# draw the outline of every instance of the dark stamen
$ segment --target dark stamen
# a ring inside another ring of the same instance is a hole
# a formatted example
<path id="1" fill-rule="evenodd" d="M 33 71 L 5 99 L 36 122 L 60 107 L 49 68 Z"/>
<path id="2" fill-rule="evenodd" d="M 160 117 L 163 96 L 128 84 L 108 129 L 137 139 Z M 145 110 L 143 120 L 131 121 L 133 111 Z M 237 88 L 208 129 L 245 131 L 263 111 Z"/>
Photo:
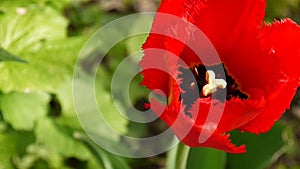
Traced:
<path id="1" fill-rule="evenodd" d="M 223 67 L 222 63 L 217 65 L 211 66 L 207 66 L 207 69 L 206 69 L 204 65 L 200 65 L 190 69 L 180 68 L 179 67 L 179 71 L 183 74 L 178 75 L 180 76 L 178 77 L 183 79 L 182 85 L 181 83 L 180 87 L 186 92 L 180 94 L 181 95 L 179 99 L 183 101 L 186 106 L 186 110 L 190 110 L 191 106 L 198 98 L 211 97 L 211 95 L 205 97 L 202 93 L 202 89 L 207 83 L 206 78 L 206 74 L 207 70 L 208 70 L 212 70 L 215 74 L 216 75 L 216 79 L 222 79 L 226 80 L 227 84 L 226 88 L 224 89 L 219 89 L 214 93 L 213 94 L 213 98 L 220 100 L 221 102 L 225 102 L 225 99 L 229 100 L 232 98 L 248 99 L 248 96 L 240 90 L 238 85 L 236 81 L 233 77 L 229 75 L 225 67 L 224 68 L 224 73 L 222 76 Z M 185 114 L 191 117 L 191 114 Z M 224 96 L 225 91 L 226 92 L 226 96 Z"/>

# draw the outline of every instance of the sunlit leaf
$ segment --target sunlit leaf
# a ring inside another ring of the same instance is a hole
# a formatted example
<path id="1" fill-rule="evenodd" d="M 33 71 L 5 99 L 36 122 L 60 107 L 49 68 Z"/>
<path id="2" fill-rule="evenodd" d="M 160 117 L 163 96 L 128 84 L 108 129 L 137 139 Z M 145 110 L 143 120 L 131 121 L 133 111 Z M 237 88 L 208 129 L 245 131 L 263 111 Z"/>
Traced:
<path id="1" fill-rule="evenodd" d="M 57 11 L 50 7 L 46 6 L 41 7 L 33 4 L 27 7 L 17 7 L 13 8 L 3 9 L 3 13 L 0 17 L 0 42 L 2 47 L 7 50 L 12 52 L 17 55 L 21 54 L 22 58 L 24 50 L 36 50 L 42 45 L 44 41 L 62 39 L 66 37 L 67 20 L 58 13 Z"/>
<path id="2" fill-rule="evenodd" d="M 4 62 L 0 63 L 0 70 L 2 74 L 0 78 L 0 89 L 5 92 L 16 91 L 24 91 L 25 89 L 36 90 L 44 90 L 54 92 L 60 83 L 72 76 L 73 67 L 75 63 L 80 50 L 85 41 L 84 38 L 70 38 L 66 39 L 67 20 L 57 11 L 48 6 L 39 6 L 34 4 L 29 7 L 23 7 L 12 9 L 3 9 L 3 13 L 0 17 L 0 44 L 5 50 L 19 56 L 28 62 L 28 64 L 21 64 L 9 62 Z"/>
<path id="3" fill-rule="evenodd" d="M 61 154 L 66 157 L 76 157 L 83 160 L 86 160 L 90 158 L 90 154 L 88 150 L 78 141 L 74 139 L 73 135 L 73 131 L 68 128 L 58 124 L 53 121 L 54 120 L 44 118 L 39 120 L 35 129 L 35 133 L 37 137 L 38 142 L 42 143 L 43 144 L 47 147 L 47 149 Z"/>
<path id="4" fill-rule="evenodd" d="M 3 116 L 5 121 L 11 124 L 13 128 L 21 130 L 31 130 L 35 124 L 36 120 L 46 115 L 48 111 L 48 103 L 50 99 L 49 95 L 48 94 L 43 92 L 23 93 L 13 92 L 14 93 L 4 94 L 0 95 L 0 108 L 2 111 Z"/>
<path id="5" fill-rule="evenodd" d="M 68 38 L 70 39 L 52 41 L 44 44 L 38 51 L 27 52 L 23 54 L 23 58 L 28 61 L 28 64 L 22 64 L 10 62 L 0 63 L 0 69 L 1 73 L 0 80 L 0 89 L 5 92 L 14 91 L 35 90 L 43 90 L 48 91 L 54 93 L 59 86 L 66 80 L 71 79 L 74 65 L 81 47 L 85 41 L 81 38 Z"/>

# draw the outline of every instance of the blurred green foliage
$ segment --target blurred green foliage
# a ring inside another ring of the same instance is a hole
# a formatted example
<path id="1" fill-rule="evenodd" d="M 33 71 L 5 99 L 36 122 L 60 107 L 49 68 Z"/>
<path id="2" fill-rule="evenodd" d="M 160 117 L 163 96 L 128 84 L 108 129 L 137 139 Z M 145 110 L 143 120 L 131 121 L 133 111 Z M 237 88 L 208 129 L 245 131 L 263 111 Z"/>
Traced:
<path id="1" fill-rule="evenodd" d="M 85 135 L 74 110 L 72 94 L 72 79 L 74 67 L 78 54 L 90 35 L 105 24 L 121 16 L 144 9 L 135 4 L 139 1 L 131 0 L 118 0 L 124 6 L 104 6 L 102 3 L 107 1 L 77 0 L 0 0 L 0 7 L 0 149 L 0 169 L 72 169 L 97 169 L 162 168 L 171 163 L 175 163 L 171 157 L 167 164 L 165 155 L 143 159 L 130 159 L 115 156 L 98 147 Z M 191 150 L 187 169 L 204 169 L 208 168 L 219 169 L 231 169 L 244 168 L 261 169 L 265 168 L 280 169 L 300 169 L 299 120 L 289 112 L 282 122 L 274 127 L 268 134 L 259 136 L 243 133 L 233 132 L 233 142 L 238 143 L 246 143 L 248 147 L 248 153 L 241 155 L 230 155 L 217 150 L 200 148 Z M 123 41 L 118 44 L 106 54 L 105 66 L 98 68 L 96 80 L 96 96 L 104 116 L 117 131 L 130 136 L 142 137 L 151 135 L 154 129 L 159 130 L 165 127 L 158 122 L 149 126 L 132 122 L 119 116 L 110 95 L 110 82 L 115 69 L 126 56 L 139 50 L 148 35 L 141 35 Z M 300 23 L 299 0 L 269 0 L 266 17 L 266 21 L 271 21 L 275 18 L 291 17 Z M 145 88 L 139 86 L 142 77 L 135 77 L 130 87 L 130 98 L 132 103 L 139 107 L 147 100 L 148 92 Z M 130 25 L 133 32 L 151 22 L 137 19 L 136 25 Z M 95 61 L 88 57 L 85 62 L 91 69 L 96 68 Z M 128 105 L 121 104 L 123 100 L 119 100 L 121 107 L 126 111 Z M 133 64 L 137 64 L 140 58 L 135 58 L 131 60 Z M 92 87 L 83 83 L 82 89 Z M 110 138 L 107 132 L 108 140 L 121 139 L 119 138 Z M 157 5 L 159 1 L 150 1 Z"/>

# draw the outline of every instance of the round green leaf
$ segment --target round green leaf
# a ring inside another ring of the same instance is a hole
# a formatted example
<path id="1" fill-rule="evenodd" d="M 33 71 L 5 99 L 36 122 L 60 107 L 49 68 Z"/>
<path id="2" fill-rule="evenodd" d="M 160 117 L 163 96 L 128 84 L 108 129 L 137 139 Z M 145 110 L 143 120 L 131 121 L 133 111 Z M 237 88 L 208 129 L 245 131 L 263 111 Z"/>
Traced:
<path id="1" fill-rule="evenodd" d="M 0 109 L 2 110 L 2 114 L 5 121 L 11 124 L 14 129 L 23 130 L 31 130 L 34 126 L 36 120 L 46 115 L 48 111 L 48 102 L 49 104 L 50 97 L 47 93 L 41 92 L 34 92 L 26 93 L 12 92 L 14 93 L 4 94 L 0 95 Z"/>

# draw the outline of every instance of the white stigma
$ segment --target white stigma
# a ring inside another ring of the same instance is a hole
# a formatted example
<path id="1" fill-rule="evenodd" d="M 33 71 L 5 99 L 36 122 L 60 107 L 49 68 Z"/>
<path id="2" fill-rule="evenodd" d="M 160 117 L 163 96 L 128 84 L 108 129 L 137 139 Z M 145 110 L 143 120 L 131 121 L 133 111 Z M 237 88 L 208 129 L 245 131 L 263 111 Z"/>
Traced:
<path id="1" fill-rule="evenodd" d="M 222 88 L 222 89 L 226 88 L 227 84 L 225 80 L 223 79 L 215 79 L 215 74 L 212 70 L 208 70 L 206 73 L 206 81 L 209 83 L 207 84 L 203 87 L 202 92 L 204 96 L 208 96 L 208 95 L 213 93 L 217 91 L 218 88 Z"/>

